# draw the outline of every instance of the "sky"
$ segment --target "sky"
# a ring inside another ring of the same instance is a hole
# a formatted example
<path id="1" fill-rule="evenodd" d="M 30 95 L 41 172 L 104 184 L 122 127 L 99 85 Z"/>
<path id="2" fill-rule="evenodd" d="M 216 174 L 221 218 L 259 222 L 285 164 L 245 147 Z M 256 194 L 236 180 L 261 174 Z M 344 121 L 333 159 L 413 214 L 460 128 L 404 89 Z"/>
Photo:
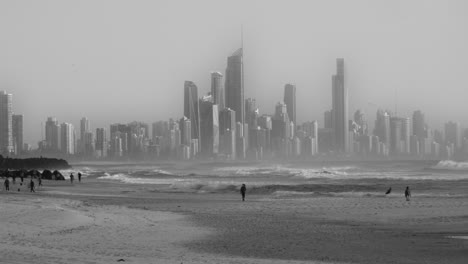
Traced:
<path id="1" fill-rule="evenodd" d="M 331 77 L 336 71 L 336 58 L 345 58 L 345 84 L 349 92 L 349 116 L 360 108 L 372 124 L 378 108 L 397 111 L 397 115 L 411 117 L 413 110 L 423 110 L 430 126 L 439 129 L 449 120 L 457 121 L 468 127 L 468 0 L 393 0 L 389 1 L 375 0 L 272 1 L 264 0 L 213 1 L 203 0 L 194 1 L 92 0 L 69 1 L 65 0 L 0 0 L 0 89 L 13 94 L 13 112 L 24 115 L 24 141 L 35 146 L 42 137 L 41 130 L 48 116 L 55 116 L 61 122 L 71 122 L 79 132 L 79 120 L 85 116 L 90 119 L 92 128 L 109 127 L 110 123 L 137 121 L 151 122 L 183 117 L 183 87 L 185 79 L 197 83 L 200 97 L 210 90 L 210 72 L 217 71 L 224 73 L 228 56 L 241 46 L 241 27 L 243 27 L 244 51 L 245 97 L 255 98 L 261 114 L 273 114 L 276 102 L 282 101 L 285 83 L 294 83 L 297 87 L 297 122 L 316 120 L 323 125 L 323 112 L 331 108 Z"/>

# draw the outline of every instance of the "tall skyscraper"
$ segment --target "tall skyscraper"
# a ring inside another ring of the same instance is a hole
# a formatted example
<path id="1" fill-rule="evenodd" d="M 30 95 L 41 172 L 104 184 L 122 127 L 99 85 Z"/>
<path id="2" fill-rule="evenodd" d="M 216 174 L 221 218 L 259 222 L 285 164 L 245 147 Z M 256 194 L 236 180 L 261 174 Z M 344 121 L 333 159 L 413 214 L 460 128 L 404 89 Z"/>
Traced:
<path id="1" fill-rule="evenodd" d="M 402 130 L 402 122 L 401 118 L 396 117 L 392 117 L 391 119 L 390 117 L 390 146 L 389 150 L 393 155 L 397 155 L 402 153 L 401 142 L 402 138 L 401 134 Z"/>
<path id="2" fill-rule="evenodd" d="M 390 148 L 391 135 L 390 120 L 390 116 L 388 112 L 378 109 L 377 113 L 374 130 L 374 135 L 378 136 L 380 141 L 381 142 L 385 145 L 386 149 Z"/>
<path id="3" fill-rule="evenodd" d="M 193 82 L 189 81 L 185 81 L 184 86 L 184 116 L 190 120 L 191 124 L 191 139 L 198 139 L 198 144 L 202 143 L 200 139 L 200 114 L 199 107 L 198 88 Z M 190 142 L 186 145 L 190 146 Z"/>
<path id="4" fill-rule="evenodd" d="M 284 90 L 284 103 L 286 104 L 287 108 L 287 112 L 289 116 L 289 120 L 293 122 L 295 126 L 297 126 L 296 119 L 296 86 L 292 84 L 286 84 Z"/>
<path id="5" fill-rule="evenodd" d="M 200 107 L 201 127 L 201 131 L 202 143 L 200 146 L 202 155 L 206 157 L 211 157 L 218 154 L 219 146 L 219 113 L 218 106 L 210 101 L 206 100 L 200 100 Z"/>
<path id="6" fill-rule="evenodd" d="M 229 108 L 225 108 L 219 112 L 219 123 L 220 145 L 220 152 L 226 156 L 231 159 L 236 159 L 236 112 Z"/>
<path id="7" fill-rule="evenodd" d="M 12 111 L 12 94 L 7 94 L 6 91 L 1 91 L 0 94 L 0 153 L 9 154 L 13 152 L 13 144 Z"/>
<path id="8" fill-rule="evenodd" d="M 447 145 L 452 144 L 454 144 L 454 146 L 457 150 L 461 148 L 462 144 L 461 128 L 459 123 L 450 121 L 445 124 L 445 137 L 446 143 Z"/>
<path id="9" fill-rule="evenodd" d="M 13 115 L 12 118 L 12 123 L 13 141 L 14 151 L 17 155 L 22 153 L 23 151 L 23 115 Z"/>
<path id="10" fill-rule="evenodd" d="M 247 123 L 251 129 L 256 129 L 257 125 L 258 111 L 256 104 L 256 100 L 252 98 L 249 98 L 245 100 L 245 123 Z"/>
<path id="11" fill-rule="evenodd" d="M 181 140 L 180 144 L 185 145 L 190 147 L 192 141 L 192 137 L 191 120 L 184 116 L 184 117 L 180 119 L 179 124 L 179 128 L 181 132 Z"/>
<path id="12" fill-rule="evenodd" d="M 425 122 L 425 117 L 423 113 L 419 110 L 418 111 L 414 111 L 413 116 L 413 135 L 415 135 L 417 139 L 418 143 L 419 150 L 418 151 L 419 154 L 424 154 L 425 152 L 425 139 L 427 136 L 427 130 Z"/>
<path id="13" fill-rule="evenodd" d="M 404 143 L 403 144 L 403 148 L 402 152 L 406 154 L 409 154 L 411 150 L 410 147 L 410 139 L 411 135 L 410 124 L 410 118 L 405 117 L 407 118 L 401 118 L 402 124 L 401 136 Z"/>
<path id="14" fill-rule="evenodd" d="M 49 151 L 58 152 L 60 149 L 60 137 L 61 135 L 60 130 L 60 126 L 58 123 L 57 119 L 54 117 L 48 117 L 48 118 L 45 125 L 46 146 Z"/>
<path id="15" fill-rule="evenodd" d="M 71 155 L 75 154 L 75 132 L 72 124 L 68 123 L 62 123 L 61 126 L 61 147 L 62 153 L 67 155 Z"/>
<path id="16" fill-rule="evenodd" d="M 243 55 L 243 50 L 241 47 L 228 58 L 227 63 L 225 83 L 225 99 L 226 107 L 230 108 L 235 111 L 236 121 L 237 122 L 245 123 L 244 90 Z"/>
<path id="17" fill-rule="evenodd" d="M 107 137 L 105 128 L 97 128 L 96 131 L 96 141 L 95 146 L 96 152 L 98 157 L 107 157 Z"/>
<path id="18" fill-rule="evenodd" d="M 211 75 L 211 91 L 212 99 L 214 104 L 218 105 L 218 109 L 220 110 L 224 109 L 225 105 L 225 92 L 223 80 L 223 75 L 219 72 L 212 72 Z"/>
<path id="19" fill-rule="evenodd" d="M 85 137 L 85 133 L 90 132 L 91 132 L 90 121 L 85 117 L 83 117 L 80 121 L 80 139 L 83 147 L 84 145 Z"/>
<path id="20" fill-rule="evenodd" d="M 336 150 L 342 152 L 349 152 L 349 142 L 348 127 L 349 123 L 348 118 L 348 92 L 345 86 L 344 73 L 344 59 L 338 58 L 336 62 L 337 64 L 337 73 L 332 76 L 332 119 L 334 132 L 335 144 Z"/>

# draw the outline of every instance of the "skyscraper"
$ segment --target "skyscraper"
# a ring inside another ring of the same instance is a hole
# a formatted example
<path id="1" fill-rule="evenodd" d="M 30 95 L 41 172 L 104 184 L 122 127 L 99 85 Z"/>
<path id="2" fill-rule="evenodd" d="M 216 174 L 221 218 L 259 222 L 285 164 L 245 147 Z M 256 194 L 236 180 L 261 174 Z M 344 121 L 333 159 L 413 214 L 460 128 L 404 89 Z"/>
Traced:
<path id="1" fill-rule="evenodd" d="M 223 80 L 223 75 L 219 72 L 212 72 L 211 75 L 211 91 L 212 99 L 214 104 L 218 105 L 218 110 L 222 110 L 225 106 L 225 92 Z"/>
<path id="2" fill-rule="evenodd" d="M 80 121 L 80 143 L 81 141 L 80 151 L 84 151 L 85 141 L 85 133 L 90 132 L 91 132 L 90 123 L 89 119 L 88 119 L 85 117 L 83 117 Z"/>
<path id="3" fill-rule="evenodd" d="M 425 139 L 427 136 L 426 126 L 425 121 L 425 117 L 423 113 L 419 110 L 418 111 L 414 111 L 413 116 L 413 135 L 415 135 L 417 139 L 419 148 L 418 151 L 419 154 L 424 154 L 425 152 Z"/>
<path id="4" fill-rule="evenodd" d="M 1 91 L 0 94 L 0 153 L 4 153 L 8 154 L 13 152 L 13 142 L 12 119 L 12 94 L 7 94 L 6 91 Z"/>
<path id="5" fill-rule="evenodd" d="M 180 144 L 190 147 L 192 141 L 192 137 L 191 120 L 184 116 L 184 117 L 180 119 L 179 124 L 179 128 L 181 132 L 181 140 Z"/>
<path id="6" fill-rule="evenodd" d="M 257 125 L 258 111 L 256 104 L 256 100 L 252 98 L 249 98 L 245 100 L 245 123 L 247 123 L 249 125 L 250 129 L 256 129 Z"/>
<path id="7" fill-rule="evenodd" d="M 206 157 L 210 157 L 214 155 L 218 154 L 219 146 L 219 119 L 218 115 L 219 113 L 218 106 L 210 101 L 206 100 L 200 100 L 200 108 L 201 126 L 201 130 L 202 144 L 200 145 L 201 149 L 201 153 Z"/>
<path id="8" fill-rule="evenodd" d="M 61 147 L 62 153 L 67 155 L 71 155 L 75 154 L 75 134 L 74 129 L 72 124 L 68 123 L 62 123 L 61 126 Z"/>
<path id="9" fill-rule="evenodd" d="M 289 116 L 289 120 L 293 122 L 295 126 L 297 126 L 296 119 L 296 86 L 292 84 L 286 84 L 284 90 L 284 103 L 286 104 L 287 108 L 287 112 Z"/>
<path id="10" fill-rule="evenodd" d="M 13 115 L 12 118 L 12 123 L 13 141 L 14 151 L 17 155 L 22 153 L 23 151 L 23 115 Z"/>
<path id="11" fill-rule="evenodd" d="M 377 113 L 374 130 L 374 135 L 378 136 L 381 143 L 382 142 L 385 146 L 387 150 L 390 146 L 391 137 L 390 120 L 390 116 L 387 111 L 385 111 L 378 109 Z"/>
<path id="12" fill-rule="evenodd" d="M 402 128 L 402 122 L 401 118 L 396 117 L 392 117 L 391 119 L 390 117 L 390 149 L 389 147 L 390 152 L 394 155 L 399 155 L 402 151 L 401 144 L 402 134 L 401 136 Z"/>
<path id="13" fill-rule="evenodd" d="M 198 88 L 193 82 L 189 81 L 185 81 L 184 86 L 184 116 L 190 120 L 191 124 L 191 139 L 198 139 L 198 144 L 200 144 L 200 118 L 199 107 Z M 187 143 L 186 145 L 190 146 L 191 143 Z"/>
<path id="14" fill-rule="evenodd" d="M 241 122 L 243 125 L 245 121 L 244 92 L 244 87 L 243 64 L 243 50 L 241 47 L 228 58 L 227 63 L 225 83 L 225 99 L 226 107 L 230 108 L 235 111 L 236 122 Z"/>
<path id="15" fill-rule="evenodd" d="M 227 157 L 231 159 L 236 159 L 236 112 L 229 108 L 225 108 L 219 112 L 219 123 L 220 145 L 220 153 L 224 154 Z"/>
<path id="16" fill-rule="evenodd" d="M 96 152 L 98 157 L 107 157 L 107 137 L 105 128 L 97 128 L 96 131 L 96 141 L 95 146 Z"/>
<path id="17" fill-rule="evenodd" d="M 445 124 L 445 137 L 446 143 L 447 145 L 452 144 L 454 144 L 454 146 L 457 150 L 461 148 L 462 142 L 461 130 L 460 125 L 458 122 L 454 122 L 450 121 Z"/>
<path id="18" fill-rule="evenodd" d="M 60 137 L 61 135 L 60 130 L 60 126 L 58 123 L 57 119 L 54 117 L 48 117 L 48 118 L 45 125 L 46 143 L 47 149 L 54 152 L 58 152 L 60 149 Z"/>
<path id="19" fill-rule="evenodd" d="M 344 79 L 344 59 L 338 58 L 336 62 L 337 64 L 337 73 L 332 76 L 332 118 L 334 133 L 335 143 L 335 147 L 337 151 L 344 152 L 349 152 L 348 121 L 348 92 L 345 86 Z"/>
<path id="20" fill-rule="evenodd" d="M 406 118 L 401 118 L 402 124 L 401 136 L 404 143 L 402 152 L 406 154 L 409 154 L 410 152 L 410 136 L 411 138 L 410 129 L 410 118 Z"/>

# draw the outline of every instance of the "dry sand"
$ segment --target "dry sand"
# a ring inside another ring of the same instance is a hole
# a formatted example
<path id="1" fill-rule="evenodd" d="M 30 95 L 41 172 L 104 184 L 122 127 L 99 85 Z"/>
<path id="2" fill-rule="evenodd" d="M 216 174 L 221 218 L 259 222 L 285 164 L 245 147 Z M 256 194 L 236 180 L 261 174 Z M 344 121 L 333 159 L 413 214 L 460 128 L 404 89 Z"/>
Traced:
<path id="1" fill-rule="evenodd" d="M 105 182 L 87 179 L 84 183 L 71 185 L 67 182 L 56 182 L 44 181 L 45 186 L 33 194 L 22 192 L 0 192 L 0 263 L 113 263 L 122 258 L 127 263 L 465 263 L 468 259 L 468 240 L 451 238 L 449 236 L 466 236 L 468 232 L 468 198 L 445 198 L 441 199 L 418 197 L 409 202 L 399 197 L 305 197 L 300 199 L 271 195 L 248 196 L 245 203 L 240 202 L 238 193 L 213 194 L 161 193 L 154 191 L 154 187 Z"/>

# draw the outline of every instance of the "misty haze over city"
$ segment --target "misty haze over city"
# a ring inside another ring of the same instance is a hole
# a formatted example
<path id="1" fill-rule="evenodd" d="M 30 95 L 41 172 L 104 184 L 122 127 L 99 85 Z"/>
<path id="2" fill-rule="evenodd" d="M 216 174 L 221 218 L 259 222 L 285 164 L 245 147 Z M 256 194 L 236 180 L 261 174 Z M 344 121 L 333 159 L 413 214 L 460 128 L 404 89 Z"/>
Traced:
<path id="1" fill-rule="evenodd" d="M 237 1 L 211 0 L 0 0 L 0 197 L 0 263 L 181 263 L 204 264 L 220 263 L 243 264 L 374 264 L 378 263 L 427 264 L 467 264 L 468 254 L 468 97 L 468 0 L 241 0 Z"/>
<path id="2" fill-rule="evenodd" d="M 463 12 L 467 7 L 466 1 L 294 1 L 290 2 L 252 1 L 221 2 L 217 1 L 176 2 L 170 1 L 71 1 L 43 1 L 37 2 L 3 1 L 0 5 L 0 27 L 2 34 L 0 45 L 0 88 L 13 95 L 13 111 L 24 115 L 24 142 L 36 147 L 39 140 L 45 136 L 43 131 L 47 117 L 54 116 L 61 122 L 70 122 L 78 131 L 80 119 L 85 116 L 90 120 L 92 128 L 104 127 L 108 129 L 111 123 L 127 123 L 135 120 L 150 123 L 160 120 L 177 119 L 183 116 L 184 80 L 193 81 L 198 87 L 200 97 L 210 91 L 210 73 L 215 70 L 225 74 L 227 57 L 240 47 L 240 27 L 244 29 L 244 62 L 245 98 L 255 98 L 261 114 L 274 114 L 276 102 L 283 100 L 283 91 L 285 83 L 294 83 L 297 88 L 297 123 L 315 120 L 323 127 L 323 113 L 331 108 L 331 75 L 335 73 L 336 58 L 345 58 L 346 87 L 349 92 L 349 114 L 359 109 L 364 113 L 372 130 L 377 109 L 394 111 L 396 103 L 399 116 L 410 117 L 415 109 L 424 112 L 427 122 L 432 128 L 443 129 L 443 123 L 452 120 L 467 126 L 465 99 L 468 83 L 463 77 L 468 66 L 468 38 L 465 28 L 468 19 Z"/>

